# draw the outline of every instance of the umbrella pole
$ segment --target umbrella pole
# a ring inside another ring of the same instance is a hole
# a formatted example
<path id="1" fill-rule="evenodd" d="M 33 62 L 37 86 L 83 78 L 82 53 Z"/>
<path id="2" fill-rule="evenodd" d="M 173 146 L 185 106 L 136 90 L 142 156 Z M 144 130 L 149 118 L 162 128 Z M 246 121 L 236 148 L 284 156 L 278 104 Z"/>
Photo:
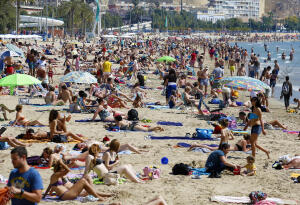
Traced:
<path id="1" fill-rule="evenodd" d="M 13 95 L 15 86 L 10 86 L 10 95 Z"/>

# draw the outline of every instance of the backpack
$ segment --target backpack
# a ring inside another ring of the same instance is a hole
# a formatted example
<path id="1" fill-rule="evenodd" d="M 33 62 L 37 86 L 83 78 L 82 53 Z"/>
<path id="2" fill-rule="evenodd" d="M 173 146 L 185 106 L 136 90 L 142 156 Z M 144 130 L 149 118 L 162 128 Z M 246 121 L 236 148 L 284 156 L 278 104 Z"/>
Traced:
<path id="1" fill-rule="evenodd" d="M 187 164 L 179 163 L 181 164 L 175 164 L 173 168 L 172 169 L 172 173 L 175 175 L 189 175 L 190 171 L 191 170 Z"/>
<path id="2" fill-rule="evenodd" d="M 282 89 L 282 93 L 285 95 L 289 94 L 289 85 L 286 81 L 285 83 L 284 81 Z"/>
<path id="3" fill-rule="evenodd" d="M 139 119 L 138 115 L 138 111 L 134 109 L 130 109 L 128 112 L 128 121 L 138 121 Z"/>
<path id="4" fill-rule="evenodd" d="M 213 132 L 213 130 L 211 129 L 202 129 L 196 128 L 196 133 L 193 134 L 193 138 L 201 139 L 205 140 L 203 139 L 212 139 L 211 136 Z"/>
<path id="5" fill-rule="evenodd" d="M 39 156 L 34 156 L 30 157 L 27 157 L 27 161 L 28 165 L 35 166 L 35 165 L 39 165 L 41 161 L 41 157 Z"/>
<path id="6" fill-rule="evenodd" d="M 68 141 L 68 139 L 66 135 L 56 135 L 52 138 L 52 142 L 59 143 L 67 143 Z"/>
<path id="7" fill-rule="evenodd" d="M 267 199 L 267 194 L 260 191 L 254 191 L 249 194 L 250 201 L 251 199 L 251 204 L 255 204 L 260 201 Z"/>

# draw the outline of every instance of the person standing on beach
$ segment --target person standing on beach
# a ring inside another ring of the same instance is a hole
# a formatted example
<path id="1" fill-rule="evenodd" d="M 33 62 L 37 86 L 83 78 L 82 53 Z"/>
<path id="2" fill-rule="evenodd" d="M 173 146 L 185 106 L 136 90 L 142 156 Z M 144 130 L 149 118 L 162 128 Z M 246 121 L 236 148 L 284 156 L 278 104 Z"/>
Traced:
<path id="1" fill-rule="evenodd" d="M 286 76 L 286 81 L 283 83 L 282 88 L 280 99 L 284 98 L 284 101 L 286 110 L 288 110 L 289 105 L 290 101 L 290 97 L 292 96 L 292 90 L 293 90 L 291 82 L 289 80 L 289 76 Z"/>
<path id="2" fill-rule="evenodd" d="M 43 184 L 42 179 L 38 171 L 34 168 L 30 167 L 27 163 L 27 151 L 25 147 L 16 147 L 11 151 L 11 155 L 12 163 L 15 169 L 11 171 L 8 181 L 7 185 L 14 196 L 12 199 L 12 205 L 35 205 L 41 201 L 42 197 Z"/>

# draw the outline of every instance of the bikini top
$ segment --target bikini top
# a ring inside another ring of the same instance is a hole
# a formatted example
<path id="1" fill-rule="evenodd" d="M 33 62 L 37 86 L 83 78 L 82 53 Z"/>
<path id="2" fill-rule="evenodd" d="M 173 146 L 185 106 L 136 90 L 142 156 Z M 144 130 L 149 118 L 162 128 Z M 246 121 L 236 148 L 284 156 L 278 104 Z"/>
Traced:
<path id="1" fill-rule="evenodd" d="M 258 115 L 257 115 L 254 113 L 249 113 L 248 118 L 249 120 L 254 119 L 258 119 L 259 118 Z"/>
<path id="2" fill-rule="evenodd" d="M 67 183 L 69 181 L 66 179 L 62 179 L 64 180 L 59 180 L 56 182 L 50 185 L 53 186 L 57 186 L 55 187 L 60 186 L 61 186 Z"/>

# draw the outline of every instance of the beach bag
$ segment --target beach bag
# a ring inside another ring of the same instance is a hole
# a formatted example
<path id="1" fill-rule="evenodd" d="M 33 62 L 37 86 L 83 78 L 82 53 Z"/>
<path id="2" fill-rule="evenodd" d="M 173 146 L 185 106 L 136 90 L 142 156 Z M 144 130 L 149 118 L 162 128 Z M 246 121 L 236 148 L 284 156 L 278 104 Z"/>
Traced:
<path id="1" fill-rule="evenodd" d="M 2 205 L 6 205 L 11 199 L 14 195 L 13 194 L 9 189 L 8 187 L 4 187 L 6 188 L 1 188 L 0 191 L 0 204 Z"/>
<path id="2" fill-rule="evenodd" d="M 52 138 L 52 142 L 59 143 L 67 143 L 68 141 L 68 140 L 67 136 L 63 135 L 56 135 Z"/>
<path id="3" fill-rule="evenodd" d="M 257 202 L 265 200 L 267 198 L 267 194 L 260 191 L 254 191 L 249 194 L 250 201 L 251 199 L 251 204 L 256 204 Z"/>
<path id="4" fill-rule="evenodd" d="M 5 150 L 9 148 L 10 147 L 7 142 L 0 142 L 0 150 Z"/>
<path id="5" fill-rule="evenodd" d="M 191 170 L 188 165 L 183 163 L 178 163 L 180 164 L 175 164 L 173 168 L 172 169 L 172 173 L 175 175 L 189 175 Z"/>
<path id="6" fill-rule="evenodd" d="M 213 139 L 211 138 L 213 131 L 212 129 L 202 129 L 196 128 L 196 132 L 193 136 L 194 138 L 203 139 L 203 140 L 208 139 Z"/>
<path id="7" fill-rule="evenodd" d="M 115 173 L 108 173 L 104 176 L 103 181 L 105 185 L 118 185 L 119 179 L 120 179 L 120 175 Z"/>
<path id="8" fill-rule="evenodd" d="M 41 162 L 41 157 L 39 156 L 30 156 L 32 157 L 27 157 L 27 161 L 28 165 L 35 166 L 35 165 L 39 165 Z"/>
<path id="9" fill-rule="evenodd" d="M 132 109 L 128 111 L 128 120 L 131 121 L 138 121 L 139 119 L 138 115 L 138 111 L 134 109 Z"/>
<path id="10" fill-rule="evenodd" d="M 214 99 L 210 99 L 212 100 L 208 103 L 213 104 L 220 104 L 220 102 L 221 100 L 217 98 L 212 98 Z"/>
<path id="11" fill-rule="evenodd" d="M 284 81 L 282 89 L 282 93 L 285 95 L 289 94 L 289 84 L 285 82 Z"/>
<path id="12" fill-rule="evenodd" d="M 151 168 L 152 167 L 145 167 L 143 170 L 143 174 L 144 172 L 143 176 L 149 177 L 151 179 L 156 179 L 160 178 L 160 171 L 161 173 L 160 169 L 159 169 L 155 167 Z"/>

